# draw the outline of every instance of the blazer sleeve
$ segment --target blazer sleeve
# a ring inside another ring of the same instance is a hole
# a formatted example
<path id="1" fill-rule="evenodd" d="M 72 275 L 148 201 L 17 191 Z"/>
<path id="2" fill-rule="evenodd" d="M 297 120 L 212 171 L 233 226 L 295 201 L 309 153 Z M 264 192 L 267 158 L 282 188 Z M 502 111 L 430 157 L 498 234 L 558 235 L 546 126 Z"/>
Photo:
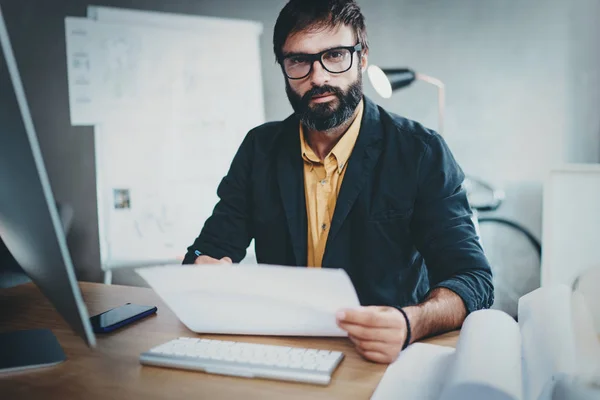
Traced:
<path id="1" fill-rule="evenodd" d="M 472 218 L 472 212 L 468 202 L 466 192 L 463 188 L 464 174 L 442 137 L 436 133 L 431 133 L 425 142 L 426 146 L 419 165 L 417 193 L 411 227 L 416 247 L 423 256 L 428 270 L 431 290 L 442 286 L 451 290 L 462 298 L 468 313 L 483 308 L 489 308 L 493 302 L 493 289 L 491 268 L 480 243 Z"/>
<path id="2" fill-rule="evenodd" d="M 191 246 L 187 247 L 187 252 L 182 264 L 192 264 L 197 257 L 195 253 L 197 251 L 205 255 L 218 259 L 226 256 L 231 258 L 234 263 L 238 263 L 245 257 L 247 248 L 252 240 L 251 211 L 251 177 L 254 141 L 253 131 L 250 131 L 245 138 L 238 150 L 231 164 L 229 171 L 218 186 L 217 193 L 219 200 L 213 211 L 212 215 L 207 219 L 199 235 Z"/>

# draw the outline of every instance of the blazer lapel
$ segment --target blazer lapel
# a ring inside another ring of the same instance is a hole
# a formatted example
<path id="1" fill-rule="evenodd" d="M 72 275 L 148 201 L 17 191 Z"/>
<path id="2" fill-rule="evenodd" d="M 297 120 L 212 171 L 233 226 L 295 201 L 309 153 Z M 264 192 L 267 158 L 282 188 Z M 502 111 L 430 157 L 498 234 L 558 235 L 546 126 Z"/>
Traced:
<path id="1" fill-rule="evenodd" d="M 340 192 L 338 196 L 325 251 L 324 260 L 327 254 L 327 249 L 329 245 L 335 238 L 375 165 L 381 152 L 381 148 L 383 135 L 383 127 L 380 120 L 380 114 L 377 105 L 364 96 L 365 107 L 359 135 L 346 168 L 348 168 L 344 176 Z"/>
<path id="2" fill-rule="evenodd" d="M 304 179 L 302 158 L 300 152 L 299 127 L 299 121 L 293 115 L 284 121 L 281 141 L 282 145 L 277 158 L 277 175 L 281 197 L 288 225 L 295 257 L 296 265 L 303 266 L 307 265 L 307 225 L 306 206 L 304 190 Z"/>

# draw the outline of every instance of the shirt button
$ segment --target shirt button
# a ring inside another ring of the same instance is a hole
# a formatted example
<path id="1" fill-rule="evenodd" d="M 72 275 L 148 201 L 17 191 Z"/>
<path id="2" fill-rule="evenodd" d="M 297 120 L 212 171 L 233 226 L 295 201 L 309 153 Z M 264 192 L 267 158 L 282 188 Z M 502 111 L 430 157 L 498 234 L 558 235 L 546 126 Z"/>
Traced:
<path id="1" fill-rule="evenodd" d="M 325 185 L 327 181 L 325 180 L 327 179 L 324 179 L 320 181 L 321 185 Z"/>
<path id="2" fill-rule="evenodd" d="M 322 224 L 321 228 L 322 226 L 322 230 L 326 230 L 327 226 L 327 224 Z"/>

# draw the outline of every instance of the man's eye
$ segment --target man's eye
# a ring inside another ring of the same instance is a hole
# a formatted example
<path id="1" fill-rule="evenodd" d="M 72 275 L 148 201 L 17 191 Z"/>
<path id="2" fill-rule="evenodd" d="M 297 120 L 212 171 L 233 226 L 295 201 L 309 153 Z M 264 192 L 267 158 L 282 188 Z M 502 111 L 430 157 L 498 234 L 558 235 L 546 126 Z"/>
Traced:
<path id="1" fill-rule="evenodd" d="M 294 56 L 296 57 L 291 57 L 289 60 L 291 64 L 304 64 L 308 62 L 307 58 L 302 56 Z"/>

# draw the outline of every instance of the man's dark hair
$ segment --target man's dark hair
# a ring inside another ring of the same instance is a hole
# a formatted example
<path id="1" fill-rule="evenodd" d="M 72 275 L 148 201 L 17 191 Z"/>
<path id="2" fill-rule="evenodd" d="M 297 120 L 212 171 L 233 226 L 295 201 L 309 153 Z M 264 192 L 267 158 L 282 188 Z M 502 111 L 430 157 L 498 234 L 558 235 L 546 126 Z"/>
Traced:
<path id="1" fill-rule="evenodd" d="M 285 42 L 289 36 L 298 32 L 305 30 L 317 30 L 330 28 L 334 28 L 342 24 L 353 28 L 359 43 L 362 45 L 363 51 L 368 50 L 368 43 L 364 17 L 357 3 L 353 0 L 290 0 L 281 11 L 275 25 L 273 39 L 274 51 L 277 62 L 282 63 L 282 49 Z"/>

